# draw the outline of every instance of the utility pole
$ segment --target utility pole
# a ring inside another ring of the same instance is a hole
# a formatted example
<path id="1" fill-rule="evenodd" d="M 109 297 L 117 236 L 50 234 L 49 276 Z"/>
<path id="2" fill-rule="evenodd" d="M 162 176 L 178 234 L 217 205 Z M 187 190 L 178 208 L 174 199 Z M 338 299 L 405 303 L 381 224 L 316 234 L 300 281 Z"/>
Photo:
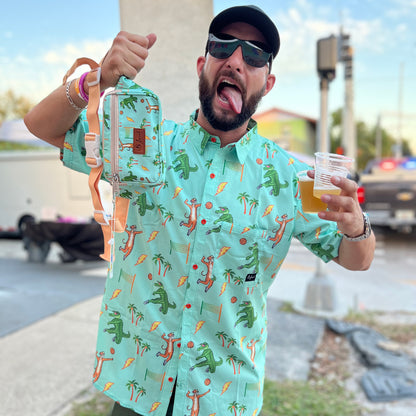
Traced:
<path id="1" fill-rule="evenodd" d="M 381 119 L 381 114 L 379 114 L 377 118 L 376 130 L 375 145 L 376 152 L 375 153 L 376 159 L 381 159 L 382 155 L 382 138 Z"/>
<path id="2" fill-rule="evenodd" d="M 397 130 L 397 143 L 395 147 L 395 158 L 401 158 L 403 153 L 402 134 L 402 126 L 403 104 L 403 84 L 404 68 L 404 64 L 402 61 L 400 65 L 399 75 L 399 79 L 398 102 L 398 120 L 397 118 L 398 123 Z"/>
<path id="3" fill-rule="evenodd" d="M 342 146 L 346 155 L 354 160 L 354 171 L 356 171 L 356 155 L 357 151 L 355 123 L 354 118 L 354 94 L 353 71 L 353 50 L 350 44 L 350 35 L 343 32 L 342 26 L 341 26 L 338 45 L 339 45 L 338 52 L 338 62 L 342 62 L 344 65 L 344 71 L 345 91 L 343 112 L 342 121 Z"/>
<path id="4" fill-rule="evenodd" d="M 330 145 L 328 127 L 328 99 L 329 83 L 335 78 L 337 59 L 337 39 L 333 34 L 329 37 L 318 40 L 317 45 L 317 69 L 320 80 L 320 116 L 317 140 L 317 151 L 322 152 L 330 152 Z M 321 259 L 317 259 L 317 267 L 314 276 L 308 284 L 304 301 L 303 308 L 308 311 L 317 313 L 321 312 L 328 313 L 334 312 L 336 308 L 336 302 L 335 289 L 332 280 L 327 276 L 324 263 Z"/>

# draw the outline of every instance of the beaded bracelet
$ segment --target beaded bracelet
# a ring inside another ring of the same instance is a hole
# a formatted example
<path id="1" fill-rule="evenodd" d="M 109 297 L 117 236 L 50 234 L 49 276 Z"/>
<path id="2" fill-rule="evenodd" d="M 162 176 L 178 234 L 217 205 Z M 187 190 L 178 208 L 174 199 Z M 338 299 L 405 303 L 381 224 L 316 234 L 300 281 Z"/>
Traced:
<path id="1" fill-rule="evenodd" d="M 73 100 L 71 96 L 69 91 L 71 85 L 74 80 L 70 80 L 72 81 L 67 82 L 65 92 L 66 90 L 66 96 L 69 103 L 72 107 L 78 111 L 82 111 L 83 109 L 83 108 L 76 105 Z"/>

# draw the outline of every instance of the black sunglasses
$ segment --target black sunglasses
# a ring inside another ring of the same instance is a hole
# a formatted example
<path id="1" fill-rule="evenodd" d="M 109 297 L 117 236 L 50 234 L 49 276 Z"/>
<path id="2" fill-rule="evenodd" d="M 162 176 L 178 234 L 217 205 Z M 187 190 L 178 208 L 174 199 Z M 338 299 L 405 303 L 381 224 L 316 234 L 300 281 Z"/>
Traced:
<path id="1" fill-rule="evenodd" d="M 260 68 L 266 65 L 272 56 L 272 53 L 267 51 L 267 46 L 259 42 L 254 41 L 242 40 L 224 34 L 218 35 L 209 34 L 207 46 L 207 50 L 210 54 L 212 56 L 218 59 L 225 59 L 230 57 L 239 46 L 241 46 L 243 58 L 246 63 L 251 66 Z"/>

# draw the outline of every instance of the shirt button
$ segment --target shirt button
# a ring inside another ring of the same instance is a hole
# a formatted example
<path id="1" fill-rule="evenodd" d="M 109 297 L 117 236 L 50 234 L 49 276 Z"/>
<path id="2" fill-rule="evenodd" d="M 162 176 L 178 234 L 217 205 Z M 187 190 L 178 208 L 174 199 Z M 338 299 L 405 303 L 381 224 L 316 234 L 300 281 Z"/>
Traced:
<path id="1" fill-rule="evenodd" d="M 191 307 L 191 303 L 190 305 L 189 303 L 184 306 L 188 309 L 192 308 Z"/>
<path id="2" fill-rule="evenodd" d="M 211 179 L 214 179 L 215 178 L 215 174 L 213 173 L 211 173 L 210 176 Z"/>
<path id="3" fill-rule="evenodd" d="M 211 137 L 211 140 L 214 144 L 216 141 L 215 137 Z"/>
<path id="4" fill-rule="evenodd" d="M 198 265 L 196 264 L 195 264 L 192 266 L 194 270 L 197 270 L 198 269 Z"/>
<path id="5" fill-rule="evenodd" d="M 173 382 L 174 381 L 173 377 L 169 377 L 168 380 L 169 382 Z"/>
<path id="6" fill-rule="evenodd" d="M 204 219 L 202 219 L 201 222 L 202 225 L 205 225 L 206 224 L 206 220 Z"/>

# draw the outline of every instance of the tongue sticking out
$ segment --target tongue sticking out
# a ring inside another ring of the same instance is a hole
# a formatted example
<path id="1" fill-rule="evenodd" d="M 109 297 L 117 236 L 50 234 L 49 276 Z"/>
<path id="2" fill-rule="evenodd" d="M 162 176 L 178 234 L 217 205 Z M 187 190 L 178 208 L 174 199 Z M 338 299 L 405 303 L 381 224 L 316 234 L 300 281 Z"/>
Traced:
<path id="1" fill-rule="evenodd" d="M 227 86 L 223 88 L 221 92 L 221 96 L 226 99 L 235 113 L 239 114 L 241 113 L 242 103 L 242 98 L 241 93 L 237 89 L 232 87 Z"/>

